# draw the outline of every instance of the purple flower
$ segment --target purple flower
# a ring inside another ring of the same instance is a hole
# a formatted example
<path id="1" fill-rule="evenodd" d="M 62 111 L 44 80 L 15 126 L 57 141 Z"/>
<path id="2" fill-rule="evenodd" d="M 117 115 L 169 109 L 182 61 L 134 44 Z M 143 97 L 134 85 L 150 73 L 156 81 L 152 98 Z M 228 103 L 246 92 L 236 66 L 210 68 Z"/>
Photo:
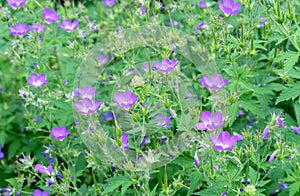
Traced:
<path id="1" fill-rule="evenodd" d="M 230 137 L 230 136 L 229 132 L 223 131 L 221 131 L 218 137 L 214 134 L 212 134 L 210 135 L 210 139 L 212 143 L 214 148 L 219 151 L 228 151 L 232 149 L 235 145 L 237 141 L 241 141 L 242 140 L 237 140 L 237 136 Z M 242 138 L 243 137 L 239 135 L 238 138 Z M 237 133 L 236 135 L 238 135 Z"/>
<path id="2" fill-rule="evenodd" d="M 4 158 L 4 153 L 2 151 L 2 146 L 0 144 L 0 158 Z"/>
<path id="3" fill-rule="evenodd" d="M 80 102 L 76 101 L 73 103 L 78 113 L 79 112 L 81 114 L 91 114 L 95 112 L 100 106 L 103 103 L 100 100 L 94 101 L 90 99 L 86 98 L 85 98 Z"/>
<path id="4" fill-rule="evenodd" d="M 124 91 L 126 92 L 119 92 L 115 93 L 113 98 L 115 103 L 120 107 L 126 110 L 129 110 L 135 103 L 138 99 L 139 98 L 137 94 L 136 97 L 133 92 L 129 90 Z"/>
<path id="5" fill-rule="evenodd" d="M 218 0 L 219 9 L 226 15 L 224 16 L 228 16 L 238 14 L 240 13 L 239 7 L 241 6 L 241 2 L 234 3 L 234 0 L 224 0 L 224 3 L 223 0 Z"/>
<path id="6" fill-rule="evenodd" d="M 127 133 L 123 133 L 121 137 L 121 139 L 123 150 L 129 150 L 130 149 L 128 145 L 128 134 Z"/>
<path id="7" fill-rule="evenodd" d="M 168 23 L 168 27 L 169 26 L 173 25 L 171 26 L 177 26 L 179 23 L 176 21 L 174 20 L 170 21 L 169 19 Z"/>
<path id="8" fill-rule="evenodd" d="M 35 116 L 35 121 L 37 122 L 41 122 L 41 118 L 37 116 Z"/>
<path id="9" fill-rule="evenodd" d="M 110 7 L 114 5 L 116 2 L 116 0 L 102 0 L 102 2 L 106 5 Z"/>
<path id="10" fill-rule="evenodd" d="M 228 79 L 224 79 L 223 81 L 222 76 L 223 75 L 218 74 L 214 74 L 211 78 L 208 76 L 203 76 L 203 77 L 199 79 L 199 82 L 205 87 L 211 90 L 217 91 L 224 87 L 228 82 Z"/>
<path id="11" fill-rule="evenodd" d="M 36 164 L 34 168 L 37 172 L 49 175 L 51 175 L 53 170 L 52 167 L 52 165 L 50 165 L 47 167 L 43 165 L 39 164 Z"/>
<path id="12" fill-rule="evenodd" d="M 7 0 L 7 2 L 13 9 L 17 9 L 22 7 L 26 2 L 26 0 Z"/>
<path id="13" fill-rule="evenodd" d="M 289 187 L 289 184 L 280 183 L 279 188 L 281 190 L 283 190 Z"/>
<path id="14" fill-rule="evenodd" d="M 149 136 L 145 136 L 140 144 L 140 148 L 141 147 L 149 143 L 150 141 L 150 140 Z"/>
<path id="15" fill-rule="evenodd" d="M 157 125 L 167 129 L 169 130 L 170 128 L 170 121 L 172 117 L 173 116 L 165 116 L 161 114 L 158 114 L 154 117 L 158 120 L 162 120 L 158 122 Z"/>
<path id="16" fill-rule="evenodd" d="M 61 24 L 58 24 L 59 27 L 64 30 L 70 33 L 71 32 L 77 29 L 78 28 L 79 20 L 74 20 L 73 22 L 70 20 L 63 20 Z"/>
<path id="17" fill-rule="evenodd" d="M 177 58 L 176 60 L 175 58 L 172 62 L 170 59 L 163 59 L 162 62 L 153 62 L 152 69 L 152 70 L 157 71 L 163 73 L 167 73 L 173 71 L 176 66 L 178 62 Z"/>
<path id="18" fill-rule="evenodd" d="M 99 29 L 97 28 L 99 27 L 95 26 L 95 21 L 94 21 L 90 23 L 87 17 L 84 17 L 87 25 L 88 26 L 90 30 L 95 31 Z"/>
<path id="19" fill-rule="evenodd" d="M 206 2 L 202 0 L 198 3 L 198 6 L 202 9 L 206 8 Z"/>
<path id="20" fill-rule="evenodd" d="M 86 99 L 84 98 L 90 99 L 92 100 L 96 95 L 97 93 L 92 86 L 85 86 L 87 87 L 82 87 L 75 90 L 74 93 L 74 97 L 78 97 L 82 99 Z"/>
<path id="21" fill-rule="evenodd" d="M 47 84 L 48 82 L 48 80 L 46 80 L 46 75 L 44 74 L 40 74 L 32 73 L 28 79 L 27 77 L 27 82 L 32 86 L 36 88 L 39 88 Z"/>
<path id="22" fill-rule="evenodd" d="M 199 169 L 200 165 L 200 162 L 196 151 L 194 158 L 194 163 Z"/>
<path id="23" fill-rule="evenodd" d="M 38 32 L 43 32 L 45 29 L 45 25 L 38 24 L 34 24 L 31 28 L 31 30 Z"/>
<path id="24" fill-rule="evenodd" d="M 266 126 L 262 134 L 264 140 L 266 140 L 268 138 L 269 132 L 269 128 L 270 127 Z"/>
<path id="25" fill-rule="evenodd" d="M 212 114 L 208 111 L 203 111 L 200 116 L 200 118 L 202 121 L 202 123 L 196 123 L 196 126 L 198 130 L 215 130 L 221 127 L 225 124 L 225 120 L 223 120 L 223 117 L 221 113 L 219 112 L 215 112 L 217 113 Z"/>
<path id="26" fill-rule="evenodd" d="M 54 181 L 55 182 L 53 178 L 51 178 L 47 181 L 47 185 L 50 187 L 53 183 L 54 185 Z"/>
<path id="27" fill-rule="evenodd" d="M 146 11 L 145 5 L 143 4 L 141 8 L 141 14 L 144 15 Z"/>
<path id="28" fill-rule="evenodd" d="M 269 20 L 266 19 L 261 21 L 258 23 L 258 24 L 262 26 L 266 25 L 264 24 Z M 265 17 L 263 16 L 258 17 L 261 19 L 262 19 Z"/>
<path id="29" fill-rule="evenodd" d="M 65 139 L 70 133 L 70 130 L 66 130 L 66 128 L 67 127 L 63 126 L 59 128 L 52 128 L 50 136 L 55 139 L 61 141 Z"/>
<path id="30" fill-rule="evenodd" d="M 109 60 L 109 56 L 103 55 L 99 57 L 98 56 L 98 61 L 102 64 L 100 65 L 104 65 L 107 64 Z"/>
<path id="31" fill-rule="evenodd" d="M 205 22 L 203 22 L 201 23 L 195 27 L 195 31 L 197 31 L 202 28 L 207 28 L 208 27 Z"/>
<path id="32" fill-rule="evenodd" d="M 31 27 L 26 25 L 22 23 L 20 23 L 15 26 L 10 26 L 9 28 L 10 32 L 12 35 L 21 37 L 31 29 Z"/>
<path id="33" fill-rule="evenodd" d="M 286 127 L 286 125 L 282 119 L 283 118 L 279 118 L 278 116 L 277 121 L 277 122 L 280 126 L 285 127 Z"/>
<path id="34" fill-rule="evenodd" d="M 299 127 L 295 126 L 291 126 L 292 131 L 298 134 L 300 134 L 300 131 Z"/>
<path id="35" fill-rule="evenodd" d="M 102 121 L 106 122 L 111 121 L 115 120 L 114 119 L 114 117 L 113 112 L 109 111 L 108 113 L 107 111 L 107 114 L 102 113 L 100 114 Z"/>
<path id="36" fill-rule="evenodd" d="M 269 158 L 268 162 L 272 163 L 278 151 L 278 149 L 274 151 Z"/>
<path id="37" fill-rule="evenodd" d="M 57 171 L 56 176 L 58 179 L 62 179 L 62 175 L 59 171 L 58 173 Z"/>
<path id="38" fill-rule="evenodd" d="M 43 17 L 46 23 L 51 24 L 61 19 L 60 18 L 60 17 L 55 10 L 51 10 L 47 8 L 45 8 L 43 13 Z"/>
<path id="39" fill-rule="evenodd" d="M 35 189 L 33 193 L 33 196 L 49 196 L 49 190 L 45 190 L 44 192 L 38 189 Z"/>

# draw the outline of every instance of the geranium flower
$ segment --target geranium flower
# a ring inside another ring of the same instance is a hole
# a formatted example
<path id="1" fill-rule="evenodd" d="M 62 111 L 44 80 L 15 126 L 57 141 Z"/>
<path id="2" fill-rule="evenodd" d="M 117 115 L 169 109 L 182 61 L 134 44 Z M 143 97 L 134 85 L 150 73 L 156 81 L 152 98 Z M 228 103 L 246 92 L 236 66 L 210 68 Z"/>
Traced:
<path id="1" fill-rule="evenodd" d="M 71 32 L 77 29 L 78 28 L 79 20 L 74 20 L 73 22 L 70 20 L 63 20 L 61 24 L 58 24 L 59 27 L 64 30 L 68 32 Z"/>
<path id="2" fill-rule="evenodd" d="M 201 23 L 195 27 L 195 31 L 197 31 L 202 28 L 208 28 L 208 27 L 205 22 L 203 22 Z"/>
<path id="3" fill-rule="evenodd" d="M 194 163 L 199 169 L 200 165 L 200 162 L 196 151 L 194 158 Z"/>
<path id="4" fill-rule="evenodd" d="M 84 17 L 87 25 L 88 26 L 90 30 L 95 31 L 99 29 L 97 28 L 99 27 L 95 26 L 95 23 L 94 25 L 95 21 L 91 22 L 90 23 L 87 17 Z"/>
<path id="5" fill-rule="evenodd" d="M 167 129 L 170 129 L 170 121 L 172 117 L 173 116 L 165 116 L 161 114 L 159 114 L 154 117 L 159 120 L 162 120 L 158 122 L 157 125 Z"/>
<path id="6" fill-rule="evenodd" d="M 87 98 L 92 100 L 96 95 L 97 93 L 92 86 L 88 85 L 90 86 L 82 87 L 81 87 L 75 90 L 74 93 L 74 97 L 78 97 L 83 99 Z"/>
<path id="7" fill-rule="evenodd" d="M 199 82 L 205 87 L 211 90 L 216 91 L 220 90 L 222 88 L 228 83 L 228 79 L 224 79 L 223 81 L 222 76 L 221 74 L 214 74 L 211 78 L 208 76 L 203 76 L 203 77 L 199 79 Z"/>
<path id="8" fill-rule="evenodd" d="M 172 62 L 170 59 L 163 59 L 162 62 L 153 62 L 152 69 L 152 70 L 157 71 L 163 73 L 167 73 L 173 71 L 176 66 L 178 62 L 177 58 L 176 60 L 175 58 Z"/>
<path id="9" fill-rule="evenodd" d="M 128 134 L 127 133 L 123 133 L 121 137 L 121 139 L 123 150 L 129 150 L 130 149 L 128 145 Z"/>
<path id="10" fill-rule="evenodd" d="M 49 192 L 50 194 L 49 190 L 42 191 L 38 189 L 35 189 L 33 193 L 33 196 L 49 196 Z"/>
<path id="11" fill-rule="evenodd" d="M 219 151 L 228 151 L 232 149 L 235 145 L 237 141 L 241 141 L 243 138 L 241 135 L 237 134 L 231 137 L 230 136 L 229 132 L 223 131 L 221 131 L 218 137 L 214 134 L 212 134 L 210 135 L 210 139 L 212 143 L 214 148 Z"/>
<path id="12" fill-rule="evenodd" d="M 31 29 L 31 27 L 26 25 L 22 23 L 20 23 L 15 26 L 10 26 L 9 28 L 10 32 L 12 35 L 21 37 Z"/>
<path id="13" fill-rule="evenodd" d="M 34 168 L 37 172 L 49 175 L 51 175 L 53 170 L 52 167 L 52 165 L 50 165 L 47 167 L 41 164 L 36 164 Z"/>
<path id="14" fill-rule="evenodd" d="M 51 10 L 47 8 L 45 8 L 43 13 L 43 17 L 46 23 L 51 24 L 61 19 L 60 18 L 60 17 L 55 10 Z"/>
<path id="15" fill-rule="evenodd" d="M 278 149 L 274 151 L 269 158 L 268 162 L 272 163 L 276 155 L 279 150 Z"/>
<path id="16" fill-rule="evenodd" d="M 223 0 L 218 0 L 219 9 L 227 16 L 238 14 L 240 13 L 239 7 L 241 6 L 241 2 L 234 3 L 234 0 L 224 0 L 224 3 Z"/>
<path id="17" fill-rule="evenodd" d="M 45 29 L 45 25 L 38 24 L 34 24 L 31 28 L 31 30 L 38 32 L 43 32 Z"/>
<path id="18" fill-rule="evenodd" d="M 47 84 L 48 82 L 48 80 L 46 80 L 46 75 L 44 74 L 40 74 L 32 73 L 28 79 L 27 77 L 27 82 L 32 86 L 36 88 L 39 88 Z"/>
<path id="19" fill-rule="evenodd" d="M 70 134 L 70 130 L 66 130 L 66 128 L 67 127 L 63 126 L 59 128 L 53 128 L 51 131 L 51 132 L 50 136 L 55 139 L 61 141 L 62 141 Z"/>
<path id="20" fill-rule="evenodd" d="M 144 15 L 146 11 L 145 5 L 143 4 L 141 8 L 141 14 Z"/>
<path id="21" fill-rule="evenodd" d="M 2 150 L 2 146 L 0 145 L 0 159 L 3 158 L 4 158 L 4 154 L 1 150 Z"/>
<path id="22" fill-rule="evenodd" d="M 86 98 L 85 98 L 81 101 L 83 102 L 77 102 L 79 101 L 74 102 L 74 105 L 77 111 L 78 112 L 82 114 L 91 114 L 95 112 L 100 106 L 103 103 L 100 100 L 94 101 L 90 99 Z"/>
<path id="23" fill-rule="evenodd" d="M 202 9 L 206 8 L 206 2 L 202 0 L 198 3 L 198 6 Z"/>
<path id="24" fill-rule="evenodd" d="M 17 9 L 22 7 L 26 2 L 26 0 L 7 0 L 7 2 L 13 9 Z"/>
<path id="25" fill-rule="evenodd" d="M 203 111 L 200 116 L 200 119 L 203 121 L 200 123 L 196 123 L 196 128 L 199 130 L 215 130 L 221 127 L 225 124 L 225 120 L 223 120 L 223 117 L 221 113 L 219 112 L 215 112 L 217 113 L 212 114 L 208 111 Z"/>
<path id="26" fill-rule="evenodd" d="M 110 7 L 114 5 L 116 2 L 116 0 L 103 0 L 102 2 L 106 5 Z"/>
<path id="27" fill-rule="evenodd" d="M 268 138 L 269 132 L 269 128 L 270 127 L 266 126 L 262 134 L 264 140 L 266 140 Z"/>
<path id="28" fill-rule="evenodd" d="M 126 110 L 129 110 L 135 103 L 138 99 L 138 98 L 137 94 L 136 97 L 133 92 L 129 90 L 124 91 L 126 92 L 119 92 L 115 93 L 113 99 L 116 104 L 120 107 Z"/>

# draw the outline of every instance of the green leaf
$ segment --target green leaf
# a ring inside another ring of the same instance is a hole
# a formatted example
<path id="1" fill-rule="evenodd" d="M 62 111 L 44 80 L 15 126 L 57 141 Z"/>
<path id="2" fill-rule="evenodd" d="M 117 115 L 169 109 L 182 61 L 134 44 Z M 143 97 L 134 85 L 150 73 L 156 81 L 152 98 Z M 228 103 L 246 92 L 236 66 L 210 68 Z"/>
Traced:
<path id="1" fill-rule="evenodd" d="M 18 189 L 18 183 L 16 179 L 14 178 L 11 178 L 4 180 L 9 183 L 11 185 L 16 189 Z"/>
<path id="2" fill-rule="evenodd" d="M 0 145 L 3 146 L 4 146 L 6 138 L 7 138 L 7 135 L 3 129 L 0 133 Z"/>
<path id="3" fill-rule="evenodd" d="M 229 114 L 229 120 L 228 125 L 230 128 L 236 119 L 238 114 L 239 107 L 239 104 L 240 103 L 236 102 L 232 104 L 229 109 L 230 113 Z"/>
<path id="4" fill-rule="evenodd" d="M 274 60 L 273 62 L 276 63 L 282 61 L 284 61 L 284 73 L 287 74 L 293 67 L 298 61 L 299 57 L 299 53 L 293 51 L 289 51 L 287 52 L 286 52 L 277 56 Z"/>
<path id="5" fill-rule="evenodd" d="M 300 181 L 298 181 L 292 184 L 288 187 L 289 191 L 289 196 L 293 196 L 297 194 L 295 193 L 298 193 L 300 189 Z"/>
<path id="6" fill-rule="evenodd" d="M 260 116 L 260 117 L 264 118 L 267 114 L 264 114 L 264 113 L 261 109 L 259 105 L 252 100 L 253 101 L 246 101 L 240 100 L 239 102 L 243 107 L 246 111 L 249 111 L 256 115 Z"/>
<path id="7" fill-rule="evenodd" d="M 294 109 L 296 117 L 296 119 L 299 126 L 300 122 L 300 100 L 294 103 Z"/>
<path id="8" fill-rule="evenodd" d="M 130 179 L 128 177 L 122 176 L 114 176 L 114 177 L 107 179 L 108 183 L 109 184 L 104 185 L 104 189 L 102 193 L 102 195 L 113 192 L 116 189 L 120 186 L 122 186 L 122 196 L 125 193 L 128 188 L 132 183 Z"/>
<path id="9" fill-rule="evenodd" d="M 201 173 L 197 171 L 198 172 L 194 172 L 191 177 L 190 186 L 189 190 L 187 194 L 188 196 L 192 195 L 192 194 L 198 187 L 200 183 L 200 181 L 203 177 Z"/>
<path id="10" fill-rule="evenodd" d="M 298 83 L 295 83 L 291 85 L 290 86 L 290 87 L 282 91 L 278 98 L 277 99 L 275 104 L 277 104 L 283 101 L 284 101 L 297 98 L 300 94 L 300 82 L 296 82 Z"/>

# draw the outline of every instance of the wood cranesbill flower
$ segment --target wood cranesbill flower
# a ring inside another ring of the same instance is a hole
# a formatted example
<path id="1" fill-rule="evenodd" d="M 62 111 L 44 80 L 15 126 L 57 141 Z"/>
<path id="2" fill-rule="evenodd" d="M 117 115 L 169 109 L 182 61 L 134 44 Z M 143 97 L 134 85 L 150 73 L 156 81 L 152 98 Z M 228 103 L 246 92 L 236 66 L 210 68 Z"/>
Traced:
<path id="1" fill-rule="evenodd" d="M 158 114 L 154 117 L 158 120 L 160 120 L 157 124 L 157 125 L 167 129 L 170 129 L 170 121 L 172 117 L 173 116 L 165 116 L 161 114 Z"/>
<path id="2" fill-rule="evenodd" d="M 278 149 L 274 151 L 271 155 L 268 160 L 268 162 L 272 163 L 276 155 L 279 150 Z"/>
<path id="3" fill-rule="evenodd" d="M 78 28 L 79 20 L 74 20 L 73 22 L 70 20 L 63 20 L 61 24 L 58 24 L 59 27 L 64 30 L 70 33 L 70 32 L 74 31 Z"/>
<path id="4" fill-rule="evenodd" d="M 200 23 L 200 24 L 196 26 L 194 30 L 197 31 L 202 28 L 208 28 L 208 27 L 205 22 L 204 22 Z"/>
<path id="5" fill-rule="evenodd" d="M 35 189 L 33 193 L 33 196 L 49 196 L 50 193 L 49 190 L 42 191 L 39 189 Z"/>
<path id="6" fill-rule="evenodd" d="M 1 150 L 2 150 L 2 146 L 0 145 L 0 159 L 3 158 L 4 158 L 4 154 Z"/>
<path id="7" fill-rule="evenodd" d="M 221 89 L 227 84 L 228 84 L 228 79 L 224 79 L 223 81 L 222 76 L 221 74 L 214 74 L 212 77 L 206 76 L 201 77 L 199 80 L 200 83 L 205 87 L 211 90 L 216 91 L 220 90 Z"/>
<path id="8" fill-rule="evenodd" d="M 52 165 L 50 165 L 47 167 L 41 164 L 36 164 L 34 168 L 37 172 L 49 175 L 51 175 L 53 171 L 53 169 Z"/>
<path id="9" fill-rule="evenodd" d="M 95 21 L 91 22 L 89 21 L 87 17 L 84 17 L 87 25 L 88 26 L 90 30 L 94 31 L 98 30 L 98 27 L 96 26 L 95 25 L 96 22 Z"/>
<path id="10" fill-rule="evenodd" d="M 200 165 L 200 163 L 197 153 L 197 151 L 194 156 L 194 163 L 199 169 Z"/>
<path id="11" fill-rule="evenodd" d="M 266 140 L 268 138 L 269 132 L 269 128 L 270 127 L 266 126 L 262 134 L 264 140 Z"/>
<path id="12" fill-rule="evenodd" d="M 150 143 L 150 137 L 149 136 L 145 136 L 140 144 L 140 148 L 141 147 L 149 143 Z"/>
<path id="13" fill-rule="evenodd" d="M 292 131 L 296 133 L 296 134 L 300 134 L 300 130 L 299 127 L 295 126 L 291 126 Z"/>
<path id="14" fill-rule="evenodd" d="M 106 5 L 110 7 L 114 5 L 116 2 L 116 0 L 102 0 L 102 2 Z"/>
<path id="15" fill-rule="evenodd" d="M 9 28 L 10 32 L 12 35 L 21 37 L 31 29 L 31 27 L 26 25 L 27 24 L 20 23 L 15 26 L 10 26 Z"/>
<path id="16" fill-rule="evenodd" d="M 88 98 L 85 98 L 81 101 L 83 102 L 75 101 L 74 103 L 75 109 L 81 114 L 92 114 L 99 108 L 102 103 L 100 100 L 95 101 Z"/>
<path id="17" fill-rule="evenodd" d="M 206 2 L 203 0 L 201 0 L 198 4 L 199 8 L 203 9 L 206 8 Z"/>
<path id="18" fill-rule="evenodd" d="M 116 104 L 120 107 L 126 110 L 128 110 L 135 104 L 139 97 L 137 96 L 139 95 L 134 95 L 133 91 L 127 90 L 124 92 L 119 92 L 115 93 L 113 99 Z"/>
<path id="19" fill-rule="evenodd" d="M 213 114 L 210 113 L 212 112 L 207 111 L 203 111 L 200 116 L 200 119 L 203 121 L 200 123 L 196 123 L 196 128 L 199 130 L 215 130 L 222 127 L 225 123 L 225 120 L 223 120 L 223 117 L 221 113 L 219 112 L 217 112 Z"/>
<path id="20" fill-rule="evenodd" d="M 229 132 L 223 131 L 221 131 L 218 136 L 218 137 L 214 134 L 212 134 L 210 135 L 210 139 L 212 143 L 214 148 L 219 151 L 228 151 L 232 149 L 235 146 L 236 142 L 240 141 L 244 138 L 241 135 L 237 134 L 236 134 L 231 137 Z"/>
<path id="21" fill-rule="evenodd" d="M 7 2 L 13 9 L 17 9 L 23 7 L 26 2 L 26 0 L 7 0 Z"/>
<path id="22" fill-rule="evenodd" d="M 143 4 L 141 8 L 141 14 L 144 15 L 146 11 L 146 9 L 145 4 Z"/>
<path id="23" fill-rule="evenodd" d="M 153 62 L 152 69 L 152 70 L 157 71 L 163 73 L 168 73 L 174 70 L 174 69 L 178 63 L 178 61 L 179 60 L 175 59 L 172 61 L 169 59 L 163 59 L 162 62 Z"/>
<path id="24" fill-rule="evenodd" d="M 46 23 L 51 24 L 59 20 L 60 20 L 60 16 L 57 14 L 56 10 L 50 10 L 49 8 L 45 8 L 43 13 L 43 17 Z"/>
<path id="25" fill-rule="evenodd" d="M 74 97 L 78 97 L 82 99 L 83 99 L 87 98 L 92 100 L 96 95 L 97 93 L 92 86 L 88 85 L 90 86 L 82 87 L 81 87 L 75 90 L 74 93 Z"/>
<path id="26" fill-rule="evenodd" d="M 40 74 L 32 73 L 28 79 L 27 77 L 27 82 L 32 86 L 36 88 L 39 88 L 47 84 L 48 82 L 48 80 L 46 80 L 46 75 L 44 74 Z"/>
<path id="27" fill-rule="evenodd" d="M 129 150 L 130 148 L 128 144 L 128 134 L 127 133 L 123 133 L 121 137 L 122 146 L 123 150 Z"/>
<path id="28" fill-rule="evenodd" d="M 31 26 L 31 30 L 38 32 L 43 32 L 45 29 L 45 25 L 37 24 L 33 24 L 35 25 Z"/>
<path id="29" fill-rule="evenodd" d="M 240 10 L 239 9 L 241 5 L 241 2 L 238 2 L 234 3 L 234 0 L 218 0 L 219 9 L 227 16 L 238 14 L 240 13 Z"/>
<path id="30" fill-rule="evenodd" d="M 70 134 L 70 130 L 66 130 L 66 128 L 67 127 L 63 126 L 59 128 L 52 128 L 50 135 L 53 138 L 57 140 L 62 141 Z"/>

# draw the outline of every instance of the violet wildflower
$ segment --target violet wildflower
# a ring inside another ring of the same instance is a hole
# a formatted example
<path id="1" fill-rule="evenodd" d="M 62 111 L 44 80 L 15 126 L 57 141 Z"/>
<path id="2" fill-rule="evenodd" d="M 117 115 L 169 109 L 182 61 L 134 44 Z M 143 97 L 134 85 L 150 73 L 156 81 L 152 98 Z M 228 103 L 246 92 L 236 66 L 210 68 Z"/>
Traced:
<path id="1" fill-rule="evenodd" d="M 17 9 L 23 7 L 26 2 L 26 0 L 7 0 L 7 2 L 13 9 Z"/>
<path id="2" fill-rule="evenodd" d="M 283 190 L 289 187 L 289 184 L 281 183 L 280 182 L 279 189 L 282 190 Z"/>
<path id="3" fill-rule="evenodd" d="M 52 165 L 50 165 L 47 167 L 41 164 L 36 164 L 34 168 L 37 172 L 49 175 L 52 174 L 53 168 L 52 170 Z"/>
<path id="4" fill-rule="evenodd" d="M 203 9 L 206 8 L 206 2 L 203 0 L 201 0 L 198 4 L 199 8 Z"/>
<path id="5" fill-rule="evenodd" d="M 214 74 L 211 78 L 208 76 L 204 76 L 199 79 L 199 82 L 205 87 L 211 90 L 216 91 L 220 90 L 222 88 L 228 83 L 228 79 L 224 79 L 223 81 L 222 76 L 221 74 Z"/>
<path id="6" fill-rule="evenodd" d="M 87 86 L 85 87 L 81 87 L 75 90 L 74 93 L 74 97 L 78 97 L 82 99 L 83 99 L 87 98 L 92 100 L 96 95 L 97 93 L 92 86 Z"/>
<path id="7" fill-rule="evenodd" d="M 234 0 L 218 0 L 219 9 L 226 15 L 224 16 L 228 16 L 238 14 L 240 13 L 240 10 L 239 9 L 241 5 L 241 2 L 238 2 L 234 3 Z"/>
<path id="8" fill-rule="evenodd" d="M 3 158 L 4 158 L 4 153 L 2 151 L 2 146 L 0 144 L 0 159 Z"/>
<path id="9" fill-rule="evenodd" d="M 99 29 L 97 28 L 99 27 L 95 26 L 95 21 L 91 22 L 90 23 L 87 17 L 84 17 L 87 25 L 88 26 L 90 30 L 95 31 Z"/>
<path id="10" fill-rule="evenodd" d="M 81 114 L 92 114 L 99 108 L 102 103 L 100 100 L 94 101 L 90 99 L 86 98 L 85 98 L 81 101 L 83 102 L 76 101 L 73 103 L 78 113 L 79 112 Z"/>
<path id="11" fill-rule="evenodd" d="M 41 122 L 41 118 L 39 116 L 35 116 L 35 121 L 37 122 Z"/>
<path id="12" fill-rule="evenodd" d="M 62 174 L 59 172 L 56 173 L 56 178 L 61 179 L 62 179 Z"/>
<path id="13" fill-rule="evenodd" d="M 268 162 L 272 163 L 278 151 L 278 149 L 274 151 L 269 158 Z"/>
<path id="14" fill-rule="evenodd" d="M 74 31 L 78 28 L 79 20 L 74 20 L 73 22 L 70 20 L 63 20 L 61 24 L 58 24 L 59 27 L 64 30 L 70 33 L 70 32 Z"/>
<path id="15" fill-rule="evenodd" d="M 51 177 L 47 182 L 48 187 L 50 187 L 53 183 L 54 185 L 54 181 L 55 182 L 53 178 Z"/>
<path id="16" fill-rule="evenodd" d="M 204 22 L 200 23 L 200 24 L 196 26 L 194 30 L 197 31 L 202 28 L 208 28 L 208 27 L 205 22 Z"/>
<path id="17" fill-rule="evenodd" d="M 157 71 L 163 73 L 167 73 L 173 71 L 177 64 L 178 64 L 178 60 L 176 59 L 175 58 L 172 62 L 170 59 L 163 59 L 162 62 L 153 62 L 152 70 Z"/>
<path id="18" fill-rule="evenodd" d="M 235 136 L 231 137 L 230 136 L 229 132 L 224 131 L 220 131 L 218 138 L 215 134 L 211 134 L 210 137 L 210 139 L 212 143 L 214 148 L 219 151 L 228 151 L 232 149 L 235 145 L 237 141 L 241 141 L 239 140 L 237 140 Z M 242 136 L 239 137 L 242 138 Z"/>
<path id="19" fill-rule="evenodd" d="M 258 24 L 262 26 L 266 25 L 264 24 L 269 20 L 266 19 L 261 21 L 258 23 Z M 265 16 L 260 16 L 259 19 L 263 19 L 264 17 Z"/>
<path id="20" fill-rule="evenodd" d="M 102 2 L 106 5 L 110 7 L 114 5 L 116 2 L 116 0 L 102 0 Z"/>
<path id="21" fill-rule="evenodd" d="M 222 192 L 221 196 L 227 196 L 227 192 L 225 191 L 223 192 Z"/>
<path id="22" fill-rule="evenodd" d="M 107 64 L 109 60 L 109 56 L 103 55 L 99 57 L 98 56 L 98 60 L 101 64 L 102 65 L 106 65 Z"/>
<path id="23" fill-rule="evenodd" d="M 177 26 L 179 23 L 176 21 L 174 20 L 170 21 L 169 19 L 168 23 L 168 27 L 169 26 L 173 25 L 171 26 Z"/>
<path id="24" fill-rule="evenodd" d="M 123 150 L 129 150 L 130 149 L 128 145 L 128 134 L 127 133 L 123 133 L 121 137 L 121 139 Z"/>
<path id="25" fill-rule="evenodd" d="M 107 114 L 102 113 L 100 114 L 102 121 L 106 122 L 111 121 L 115 120 L 114 119 L 114 115 L 113 112 L 109 111 L 108 113 L 107 111 Z"/>
<path id="26" fill-rule="evenodd" d="M 296 134 L 300 134 L 300 130 L 299 127 L 295 126 L 291 126 L 292 131 L 296 133 Z"/>
<path id="27" fill-rule="evenodd" d="M 39 24 L 34 24 L 31 28 L 31 30 L 38 32 L 43 32 L 45 29 L 45 25 Z"/>
<path id="28" fill-rule="evenodd" d="M 167 129 L 170 129 L 170 121 L 172 117 L 173 116 L 165 116 L 161 114 L 158 114 L 154 117 L 158 120 L 160 120 L 157 124 L 157 125 Z"/>
<path id="29" fill-rule="evenodd" d="M 33 196 L 49 196 L 49 190 L 42 191 L 38 189 L 35 189 L 33 193 Z"/>
<path id="30" fill-rule="evenodd" d="M 225 120 L 223 120 L 223 117 L 221 113 L 219 112 L 215 112 L 217 113 L 212 114 L 208 111 L 203 111 L 200 116 L 200 118 L 202 121 L 202 123 L 196 123 L 196 128 L 199 130 L 215 130 L 222 127 L 225 123 Z"/>
<path id="31" fill-rule="evenodd" d="M 70 130 L 66 130 L 66 128 L 67 127 L 63 126 L 59 128 L 52 128 L 50 136 L 55 139 L 61 141 L 62 141 L 70 134 Z"/>
<path id="32" fill-rule="evenodd" d="M 286 125 L 282 119 L 283 118 L 279 118 L 278 116 L 277 121 L 278 125 L 283 126 L 281 127 L 286 127 Z"/>
<path id="33" fill-rule="evenodd" d="M 36 88 L 39 88 L 47 84 L 48 82 L 48 80 L 46 80 L 46 76 L 47 75 L 43 74 L 32 73 L 28 79 L 27 77 L 27 82 L 32 86 Z"/>
<path id="34" fill-rule="evenodd" d="M 168 138 L 164 136 L 164 137 L 161 138 L 161 142 L 165 143 L 168 139 Z"/>
<path id="35" fill-rule="evenodd" d="M 146 8 L 144 4 L 143 4 L 141 8 L 141 14 L 144 15 L 146 11 Z"/>
<path id="36" fill-rule="evenodd" d="M 262 134 L 264 140 L 266 140 L 268 138 L 269 132 L 269 128 L 270 127 L 266 126 Z"/>
<path id="37" fill-rule="evenodd" d="M 126 92 L 119 92 L 115 93 L 113 99 L 116 104 L 120 107 L 126 110 L 128 110 L 135 104 L 139 97 L 138 96 L 138 95 L 135 96 L 133 92 L 129 90 L 124 91 Z"/>
<path id="38" fill-rule="evenodd" d="M 27 24 L 20 23 L 15 26 L 10 26 L 9 28 L 10 32 L 12 35 L 21 37 L 31 29 L 31 27 L 26 25 Z"/>
<path id="39" fill-rule="evenodd" d="M 200 165 L 200 163 L 197 153 L 197 151 L 194 156 L 194 163 L 199 169 Z"/>
<path id="40" fill-rule="evenodd" d="M 46 23 L 51 24 L 61 19 L 60 18 L 60 17 L 55 10 L 50 10 L 49 8 L 45 8 L 43 13 L 43 17 Z"/>
<path id="41" fill-rule="evenodd" d="M 49 163 L 53 163 L 55 160 L 53 156 L 52 158 L 51 154 L 48 159 Z"/>

